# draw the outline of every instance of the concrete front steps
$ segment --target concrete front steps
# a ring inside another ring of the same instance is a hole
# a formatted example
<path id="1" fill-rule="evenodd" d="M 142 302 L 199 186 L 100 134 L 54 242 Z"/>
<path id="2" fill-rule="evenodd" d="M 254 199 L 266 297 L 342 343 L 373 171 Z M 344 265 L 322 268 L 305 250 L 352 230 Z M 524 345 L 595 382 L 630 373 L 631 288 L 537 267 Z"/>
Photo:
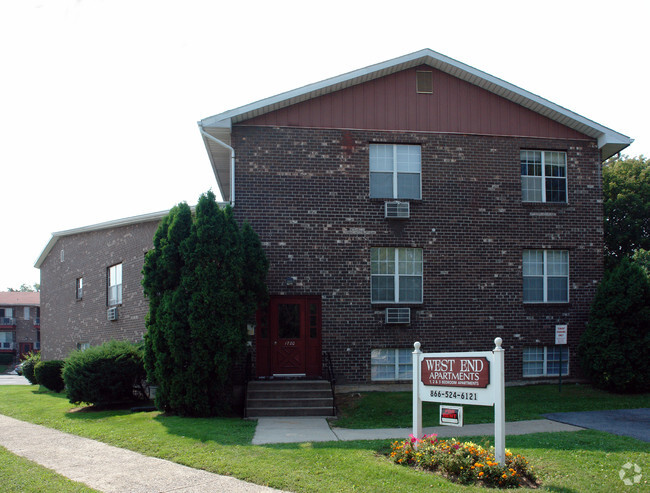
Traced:
<path id="1" fill-rule="evenodd" d="M 334 400 L 330 383 L 326 380 L 271 380 L 267 381 L 249 381 L 246 400 L 246 417 L 280 417 L 303 416 L 334 416 Z"/>

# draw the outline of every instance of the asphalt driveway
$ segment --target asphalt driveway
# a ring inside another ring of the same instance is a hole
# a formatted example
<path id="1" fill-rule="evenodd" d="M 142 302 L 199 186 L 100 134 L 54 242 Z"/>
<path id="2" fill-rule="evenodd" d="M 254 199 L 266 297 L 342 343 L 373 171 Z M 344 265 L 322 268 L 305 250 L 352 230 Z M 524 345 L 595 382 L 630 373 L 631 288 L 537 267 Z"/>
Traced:
<path id="1" fill-rule="evenodd" d="M 557 413 L 543 414 L 543 416 L 551 420 L 591 429 L 599 430 L 618 435 L 632 437 L 646 442 L 650 442 L 650 408 L 642 408 L 638 409 L 631 409 L 599 411 Z"/>

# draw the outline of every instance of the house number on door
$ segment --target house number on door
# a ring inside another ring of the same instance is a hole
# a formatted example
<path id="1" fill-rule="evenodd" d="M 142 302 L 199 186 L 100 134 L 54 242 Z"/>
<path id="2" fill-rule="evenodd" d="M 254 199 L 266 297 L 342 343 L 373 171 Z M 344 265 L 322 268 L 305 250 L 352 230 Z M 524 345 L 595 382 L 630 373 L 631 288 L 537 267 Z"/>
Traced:
<path id="1" fill-rule="evenodd" d="M 294 341 L 285 341 L 285 346 L 295 346 L 296 342 Z"/>

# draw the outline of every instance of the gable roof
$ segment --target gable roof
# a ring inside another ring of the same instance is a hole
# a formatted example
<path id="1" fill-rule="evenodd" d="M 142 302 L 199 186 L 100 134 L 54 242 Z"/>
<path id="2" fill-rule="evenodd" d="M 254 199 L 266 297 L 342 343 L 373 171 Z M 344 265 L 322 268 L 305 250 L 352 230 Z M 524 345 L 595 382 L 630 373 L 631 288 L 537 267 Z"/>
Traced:
<path id="1" fill-rule="evenodd" d="M 597 123 L 536 95 L 491 75 L 429 49 L 424 49 L 419 51 L 299 88 L 203 119 L 198 122 L 201 130 L 229 145 L 232 125 L 260 115 L 394 73 L 424 64 L 461 79 L 522 106 L 530 110 L 597 140 L 603 161 L 632 144 L 633 139 Z M 223 199 L 229 201 L 231 196 L 230 151 L 203 134 L 202 135 Z"/>
<path id="2" fill-rule="evenodd" d="M 38 306 L 40 303 L 40 292 L 0 292 L 0 305 L 7 306 L 5 305 L 18 306 Z"/>
<path id="3" fill-rule="evenodd" d="M 53 233 L 51 238 L 35 263 L 34 267 L 40 268 L 45 259 L 54 247 L 59 238 L 77 234 L 97 231 L 153 221 L 159 221 L 169 213 L 169 210 L 118 219 L 96 224 L 68 230 Z"/>

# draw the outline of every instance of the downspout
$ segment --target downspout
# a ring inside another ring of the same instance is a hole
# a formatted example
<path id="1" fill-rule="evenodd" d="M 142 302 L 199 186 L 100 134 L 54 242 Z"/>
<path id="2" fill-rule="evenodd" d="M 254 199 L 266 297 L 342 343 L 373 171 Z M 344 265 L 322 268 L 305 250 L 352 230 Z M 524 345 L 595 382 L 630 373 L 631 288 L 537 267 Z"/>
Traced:
<path id="1" fill-rule="evenodd" d="M 201 122 L 198 122 L 199 129 L 203 137 L 208 139 L 217 144 L 229 150 L 231 154 L 230 179 L 230 205 L 234 208 L 235 202 L 235 150 L 231 146 L 211 135 L 204 130 Z"/>

